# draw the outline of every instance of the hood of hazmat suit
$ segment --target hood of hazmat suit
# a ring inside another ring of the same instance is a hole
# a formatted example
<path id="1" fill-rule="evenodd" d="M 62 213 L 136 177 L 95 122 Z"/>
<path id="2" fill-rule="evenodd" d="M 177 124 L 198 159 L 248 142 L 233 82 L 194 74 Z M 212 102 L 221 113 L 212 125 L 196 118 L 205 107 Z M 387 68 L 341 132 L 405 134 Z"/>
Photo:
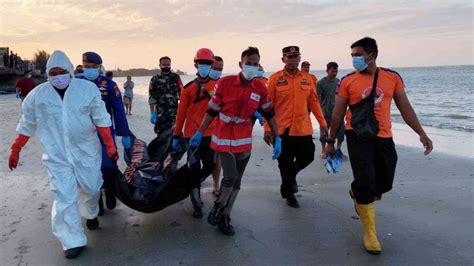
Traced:
<path id="1" fill-rule="evenodd" d="M 47 74 L 52 68 L 57 67 L 67 70 L 72 78 L 62 100 L 59 94 L 48 81 L 34 88 L 30 94 L 26 97 L 22 105 L 23 113 L 17 127 L 17 132 L 30 137 L 36 134 L 42 144 L 44 151 L 42 158 L 44 165 L 47 167 L 54 199 L 52 213 L 52 221 L 53 233 L 61 242 L 64 249 L 68 249 L 85 245 L 86 239 L 81 223 L 80 216 L 91 220 L 97 216 L 99 193 L 102 182 L 102 176 L 100 171 L 101 161 L 101 148 L 97 134 L 96 127 L 111 127 L 111 121 L 110 116 L 107 112 L 99 91 L 95 84 L 87 80 L 75 79 L 73 65 L 67 56 L 62 51 L 54 51 L 47 63 Z M 78 195 L 80 199 L 79 205 Z"/>

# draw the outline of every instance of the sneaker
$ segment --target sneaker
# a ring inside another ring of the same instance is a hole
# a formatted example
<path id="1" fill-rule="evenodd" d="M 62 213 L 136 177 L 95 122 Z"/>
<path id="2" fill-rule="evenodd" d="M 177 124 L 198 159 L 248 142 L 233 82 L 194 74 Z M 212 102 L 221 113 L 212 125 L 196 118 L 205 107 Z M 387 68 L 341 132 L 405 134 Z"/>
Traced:
<path id="1" fill-rule="evenodd" d="M 193 217 L 198 219 L 202 219 L 203 217 L 202 208 L 195 208 L 193 213 L 192 216 Z"/>
<path id="2" fill-rule="evenodd" d="M 218 222 L 218 228 L 223 234 L 228 235 L 234 235 L 235 233 L 233 226 L 230 223 L 230 216 L 227 214 L 223 214 L 225 215 L 222 215 Z"/>
<path id="3" fill-rule="evenodd" d="M 217 203 L 215 203 L 213 209 L 209 213 L 207 219 L 207 220 L 209 224 L 214 226 L 218 224 L 218 222 L 222 215 L 224 208 L 221 204 Z"/>
<path id="4" fill-rule="evenodd" d="M 106 201 L 106 205 L 109 210 L 111 210 L 115 208 L 116 206 L 116 199 L 114 191 L 107 189 L 106 191 L 105 189 Z"/>
<path id="5" fill-rule="evenodd" d="M 288 195 L 286 199 L 287 199 L 287 204 L 291 207 L 295 208 L 299 208 L 300 207 L 298 202 L 295 196 L 293 195 L 295 194 L 291 194 L 289 195 Z"/>
<path id="6" fill-rule="evenodd" d="M 98 218 L 93 218 L 95 219 L 87 219 L 86 224 L 87 228 L 90 230 L 94 230 L 98 229 L 99 225 L 99 221 Z"/>
<path id="7" fill-rule="evenodd" d="M 66 258 L 69 259 L 73 259 L 79 256 L 83 250 L 84 250 L 85 246 L 79 246 L 81 247 L 77 247 L 65 250 L 64 253 Z"/>

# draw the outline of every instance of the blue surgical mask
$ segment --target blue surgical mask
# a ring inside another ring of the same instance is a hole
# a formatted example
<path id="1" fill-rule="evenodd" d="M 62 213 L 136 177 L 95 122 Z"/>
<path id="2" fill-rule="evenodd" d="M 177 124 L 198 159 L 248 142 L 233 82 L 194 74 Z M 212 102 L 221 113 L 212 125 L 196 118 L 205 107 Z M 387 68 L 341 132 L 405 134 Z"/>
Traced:
<path id="1" fill-rule="evenodd" d="M 255 66 L 243 65 L 242 69 L 242 73 L 246 80 L 251 80 L 257 76 L 258 72 L 258 66 Z"/>
<path id="2" fill-rule="evenodd" d="M 100 73 L 100 71 L 99 69 L 89 68 L 84 68 L 84 70 L 83 74 L 86 79 L 90 80 L 94 80 L 98 78 Z"/>
<path id="3" fill-rule="evenodd" d="M 200 77 L 205 78 L 209 75 L 211 69 L 211 65 L 202 64 L 198 64 L 198 73 Z"/>
<path id="4" fill-rule="evenodd" d="M 368 66 L 368 65 L 365 61 L 365 60 L 364 56 L 354 56 L 352 59 L 353 66 L 356 70 L 360 71 L 364 71 Z"/>
<path id="5" fill-rule="evenodd" d="M 264 77 L 264 71 L 262 70 L 258 70 L 257 75 L 257 77 Z"/>
<path id="6" fill-rule="evenodd" d="M 222 74 L 222 71 L 218 71 L 218 70 L 211 69 L 209 73 L 209 77 L 214 80 L 216 80 L 220 78 Z"/>

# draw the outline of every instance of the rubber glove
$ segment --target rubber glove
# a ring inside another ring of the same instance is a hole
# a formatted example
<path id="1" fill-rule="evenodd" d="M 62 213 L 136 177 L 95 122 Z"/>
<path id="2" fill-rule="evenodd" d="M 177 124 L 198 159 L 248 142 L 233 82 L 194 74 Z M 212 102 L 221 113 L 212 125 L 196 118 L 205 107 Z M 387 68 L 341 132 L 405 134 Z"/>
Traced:
<path id="1" fill-rule="evenodd" d="M 21 97 L 21 93 L 20 92 L 16 92 L 16 99 L 20 99 Z"/>
<path id="2" fill-rule="evenodd" d="M 118 156 L 117 150 L 114 143 L 110 128 L 108 127 L 97 127 L 97 129 L 103 141 L 106 146 L 106 152 L 107 156 L 114 159 L 114 160 L 118 160 L 119 158 L 119 154 Z"/>
<path id="3" fill-rule="evenodd" d="M 199 131 L 198 130 L 190 140 L 189 143 L 191 148 L 197 148 L 200 144 L 202 137 L 202 133 Z"/>
<path id="4" fill-rule="evenodd" d="M 132 144 L 131 143 L 131 137 L 129 136 L 126 136 L 122 137 L 122 144 L 125 150 L 126 149 L 130 149 Z"/>
<path id="5" fill-rule="evenodd" d="M 21 150 L 25 145 L 29 139 L 29 137 L 21 134 L 18 134 L 16 139 L 12 142 L 11 147 L 11 152 L 10 150 L 8 165 L 10 170 L 16 169 L 18 165 L 20 153 Z"/>
<path id="6" fill-rule="evenodd" d="M 171 147 L 172 145 L 172 150 L 177 151 L 179 147 L 179 140 L 178 138 L 174 138 L 172 139 L 172 143 Z"/>
<path id="7" fill-rule="evenodd" d="M 281 154 L 281 141 L 282 141 L 280 137 L 278 136 L 276 136 L 274 141 L 273 148 L 273 153 L 272 160 L 275 160 L 279 158 Z"/>
<path id="8" fill-rule="evenodd" d="M 254 113 L 254 115 L 258 120 L 260 125 L 263 126 L 264 124 L 264 120 L 261 114 L 257 111 Z"/>
<path id="9" fill-rule="evenodd" d="M 150 115 L 150 123 L 154 125 L 156 121 L 156 114 L 155 112 L 151 112 Z"/>

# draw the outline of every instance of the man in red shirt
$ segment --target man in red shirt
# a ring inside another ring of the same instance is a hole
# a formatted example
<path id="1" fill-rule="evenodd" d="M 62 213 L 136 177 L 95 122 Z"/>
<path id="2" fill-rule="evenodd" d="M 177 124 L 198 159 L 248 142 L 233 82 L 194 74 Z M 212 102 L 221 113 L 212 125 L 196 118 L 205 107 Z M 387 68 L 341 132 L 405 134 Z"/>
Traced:
<path id="1" fill-rule="evenodd" d="M 28 94 L 35 86 L 35 82 L 32 78 L 32 75 L 30 71 L 27 71 L 22 78 L 19 79 L 16 83 L 16 97 L 21 99 L 22 103 L 24 99 Z"/>
<path id="2" fill-rule="evenodd" d="M 223 171 L 223 178 L 221 185 L 219 197 L 208 217 L 208 222 L 213 226 L 217 225 L 221 232 L 227 235 L 234 235 L 234 230 L 230 222 L 230 214 L 234 203 L 239 192 L 242 177 L 251 154 L 252 144 L 252 135 L 253 123 L 251 117 L 258 110 L 267 121 L 275 137 L 274 142 L 273 160 L 278 158 L 281 152 L 281 144 L 272 104 L 268 96 L 268 91 L 265 85 L 257 76 L 260 58 L 258 48 L 250 47 L 242 52 L 240 66 L 242 70 L 238 75 L 227 76 L 218 80 L 213 98 L 209 102 L 209 107 L 198 130 L 190 140 L 190 147 L 197 147 L 201 141 L 203 135 L 216 116 L 218 117 L 212 136 L 211 146 L 218 154 L 221 160 Z"/>

